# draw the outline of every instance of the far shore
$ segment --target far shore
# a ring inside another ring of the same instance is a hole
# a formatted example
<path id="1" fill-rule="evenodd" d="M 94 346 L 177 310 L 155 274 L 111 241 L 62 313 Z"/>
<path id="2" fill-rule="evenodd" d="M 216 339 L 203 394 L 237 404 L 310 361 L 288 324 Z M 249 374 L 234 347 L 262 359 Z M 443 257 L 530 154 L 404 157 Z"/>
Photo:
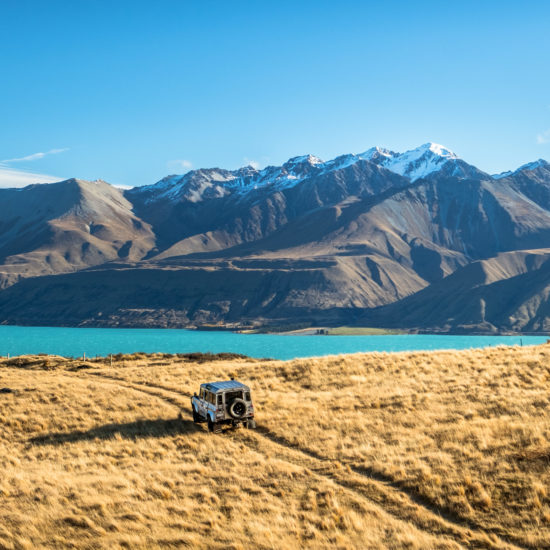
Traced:
<path id="1" fill-rule="evenodd" d="M 173 326 L 150 324 L 123 324 L 98 323 L 94 322 L 73 325 L 53 322 L 47 325 L 36 323 L 5 323 L 0 323 L 0 327 L 85 329 L 160 330 L 172 331 L 183 330 L 197 332 L 228 332 L 245 335 L 254 334 L 311 336 L 389 336 L 412 335 L 441 336 L 488 336 L 539 337 L 550 337 L 550 331 L 521 332 L 502 330 L 475 330 L 474 326 L 471 330 L 455 330 L 445 327 L 420 328 L 416 327 L 404 328 L 391 328 L 356 326 L 345 325 L 341 326 L 309 326 L 301 323 L 272 325 L 230 323 L 224 324 L 207 324 L 197 325 L 193 324 L 183 325 L 177 324 Z"/>
<path id="2" fill-rule="evenodd" d="M 369 327 L 355 327 L 343 326 L 341 327 L 310 327 L 292 330 L 273 331 L 268 329 L 266 330 L 255 330 L 247 332 L 249 333 L 263 333 L 283 335 L 317 335 L 338 336 L 359 335 L 363 336 L 384 335 L 397 335 L 408 334 L 408 332 L 400 330 L 388 329 Z"/>
<path id="3" fill-rule="evenodd" d="M 333 336 L 386 336 L 409 335 L 450 336 L 513 336 L 518 337 L 527 336 L 550 337 L 550 333 L 546 332 L 521 332 L 499 331 L 495 332 L 485 331 L 447 331 L 435 329 L 431 330 L 413 329 L 395 329 L 372 327 L 344 326 L 329 327 L 325 326 L 312 326 L 314 327 L 294 328 L 276 327 L 240 328 L 218 327 L 217 329 L 209 328 L 197 327 L 192 330 L 221 331 L 229 331 L 241 334 L 257 334 L 290 335 L 316 336 L 320 335 Z"/>

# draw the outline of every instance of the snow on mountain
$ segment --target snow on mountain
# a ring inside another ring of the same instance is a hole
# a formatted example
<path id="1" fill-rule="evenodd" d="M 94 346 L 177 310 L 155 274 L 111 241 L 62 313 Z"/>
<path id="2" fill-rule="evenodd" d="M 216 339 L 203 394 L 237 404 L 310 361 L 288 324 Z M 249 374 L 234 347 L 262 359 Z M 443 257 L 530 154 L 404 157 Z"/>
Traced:
<path id="1" fill-rule="evenodd" d="M 280 167 L 269 166 L 255 174 L 251 174 L 251 177 L 244 183 L 247 188 L 254 188 L 268 186 L 287 187 L 292 187 L 308 177 L 318 175 L 324 171 L 325 165 L 324 161 L 317 157 L 312 155 L 305 155 L 296 157 L 290 159 Z"/>
<path id="2" fill-rule="evenodd" d="M 304 155 L 290 159 L 280 167 L 274 166 L 269 166 L 261 170 L 248 166 L 232 171 L 216 168 L 195 170 L 188 172 L 184 175 L 172 175 L 164 178 L 155 184 L 138 188 L 134 188 L 133 193 L 147 193 L 151 195 L 148 201 L 154 201 L 160 198 L 175 200 L 185 199 L 194 202 L 209 198 L 221 197 L 233 192 L 245 192 L 262 187 L 269 187 L 286 188 L 294 186 L 308 177 L 318 175 L 323 172 L 326 164 L 320 159 L 312 155 Z"/>
<path id="3" fill-rule="evenodd" d="M 310 154 L 306 155 L 295 157 L 288 160 L 283 166 L 290 168 L 297 166 L 303 165 L 304 164 L 308 164 L 312 166 L 323 164 L 323 161 L 319 158 Z"/>
<path id="4" fill-rule="evenodd" d="M 417 148 L 401 153 L 378 147 L 374 147 L 360 154 L 345 154 L 326 162 L 312 155 L 304 155 L 291 158 L 281 166 L 269 166 L 261 170 L 248 166 L 232 171 L 215 168 L 190 171 L 182 176 L 168 176 L 154 185 L 133 189 L 134 193 L 151 192 L 150 201 L 166 198 L 172 200 L 185 199 L 195 202 L 208 198 L 222 197 L 230 193 L 244 193 L 261 188 L 285 189 L 293 187 L 303 180 L 333 171 L 345 169 L 361 161 L 368 161 L 407 178 L 413 182 L 440 170 L 448 163 L 460 159 L 457 155 L 441 145 L 433 143 L 427 143 Z M 464 178 L 464 170 L 458 167 L 452 174 Z"/>
<path id="5" fill-rule="evenodd" d="M 368 155 L 378 164 L 391 171 L 406 177 L 413 182 L 441 169 L 442 166 L 448 162 L 459 158 L 456 154 L 441 145 L 433 143 L 427 143 L 415 149 L 400 154 L 385 150 L 376 149 L 367 151 L 364 155 Z"/>
<path id="6" fill-rule="evenodd" d="M 390 160 L 400 155 L 399 154 L 384 148 L 376 147 L 372 147 L 363 153 L 357 156 L 364 160 L 385 162 Z"/>
<path id="7" fill-rule="evenodd" d="M 548 162 L 543 159 L 539 159 L 536 161 L 531 162 L 523 165 L 513 171 L 507 171 L 497 174 L 492 175 L 493 179 L 500 179 L 516 174 L 525 170 L 535 170 L 536 168 L 550 166 Z"/>
<path id="8" fill-rule="evenodd" d="M 440 170 L 446 163 L 460 159 L 457 155 L 443 146 L 438 144 L 429 142 L 411 150 L 402 153 L 398 153 L 384 148 L 374 147 L 358 155 L 353 155 L 355 160 L 367 160 L 398 174 L 408 178 L 413 182 Z M 456 175 L 461 176 L 459 170 Z"/>
<path id="9" fill-rule="evenodd" d="M 506 171 L 499 174 L 493 174 L 492 177 L 494 179 L 501 179 L 509 176 L 513 174 L 515 172 L 513 171 Z"/>

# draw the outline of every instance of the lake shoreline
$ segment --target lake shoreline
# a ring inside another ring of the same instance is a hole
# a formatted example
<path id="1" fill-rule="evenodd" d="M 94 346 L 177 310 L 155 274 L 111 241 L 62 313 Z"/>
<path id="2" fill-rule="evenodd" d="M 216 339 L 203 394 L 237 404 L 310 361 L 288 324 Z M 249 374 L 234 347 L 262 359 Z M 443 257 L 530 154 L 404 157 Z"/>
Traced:
<path id="1" fill-rule="evenodd" d="M 509 335 L 503 336 L 493 335 L 403 334 L 343 334 L 331 339 L 322 334 L 310 334 L 305 337 L 303 333 L 293 334 L 245 334 L 228 331 L 205 331 L 181 329 L 135 329 L 123 328 L 113 329 L 82 327 L 77 328 L 61 327 L 27 327 L 2 325 L 0 329 L 0 356 L 15 356 L 41 353 L 65 356 L 82 357 L 105 356 L 122 353 L 235 353 L 256 358 L 271 358 L 283 360 L 355 353 L 376 352 L 427 351 L 451 349 L 455 350 L 501 346 L 524 346 L 547 343 L 548 335 Z"/>

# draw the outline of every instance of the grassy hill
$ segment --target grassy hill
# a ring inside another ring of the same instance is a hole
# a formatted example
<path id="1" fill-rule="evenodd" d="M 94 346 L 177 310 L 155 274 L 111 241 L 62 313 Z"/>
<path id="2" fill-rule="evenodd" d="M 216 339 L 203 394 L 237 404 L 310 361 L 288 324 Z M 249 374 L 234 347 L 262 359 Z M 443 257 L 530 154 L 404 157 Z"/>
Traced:
<path id="1" fill-rule="evenodd" d="M 282 362 L 161 355 L 117 356 L 112 360 L 83 361 L 45 355 L 0 360 L 0 388 L 11 390 L 0 393 L 0 548 L 305 548 L 550 548 L 550 421 L 550 346 L 464 351 L 362 354 Z M 189 396 L 201 382 L 233 376 L 253 387 L 259 427 L 256 431 L 240 429 L 213 435 L 190 421 Z M 185 420 L 176 419 L 181 407 Z"/>

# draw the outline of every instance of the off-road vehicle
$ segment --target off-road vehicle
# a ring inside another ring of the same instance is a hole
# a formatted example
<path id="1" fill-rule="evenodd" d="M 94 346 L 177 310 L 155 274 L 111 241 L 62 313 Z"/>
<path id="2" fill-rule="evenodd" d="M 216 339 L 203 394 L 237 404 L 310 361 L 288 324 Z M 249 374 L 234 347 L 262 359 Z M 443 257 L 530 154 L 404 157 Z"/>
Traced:
<path id="1" fill-rule="evenodd" d="M 191 404 L 193 415 L 193 419 L 195 423 L 207 422 L 209 431 L 220 432 L 223 425 L 230 425 L 234 426 L 243 425 L 249 428 L 256 428 L 254 417 L 254 408 L 251 398 L 251 388 L 233 379 L 228 381 L 220 381 L 201 384 L 199 394 L 195 393 L 191 399 Z"/>

